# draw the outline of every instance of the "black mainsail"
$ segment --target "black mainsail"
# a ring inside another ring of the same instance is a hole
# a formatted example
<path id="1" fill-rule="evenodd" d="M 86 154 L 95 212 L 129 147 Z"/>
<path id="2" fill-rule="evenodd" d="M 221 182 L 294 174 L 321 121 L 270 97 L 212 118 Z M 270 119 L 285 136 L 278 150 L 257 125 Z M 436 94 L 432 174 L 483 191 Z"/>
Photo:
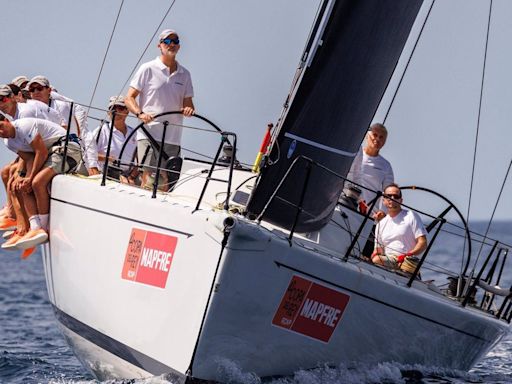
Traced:
<path id="1" fill-rule="evenodd" d="M 272 144 L 269 159 L 264 166 L 248 205 L 248 212 L 252 215 L 259 215 L 295 159 L 300 156 L 305 156 L 341 175 L 346 175 L 390 80 L 420 8 L 424 0 L 332 0 L 325 2 L 312 33 L 303 56 L 304 64 L 290 95 L 290 105 L 285 109 Z M 302 211 L 294 229 L 300 232 L 308 232 L 320 229 L 330 220 L 344 181 L 319 167 L 312 167 L 302 206 Z M 299 205 L 306 176 L 306 163 L 300 160 L 289 174 L 263 216 L 264 220 L 288 229 L 292 228 L 297 210 L 292 208 Z"/>

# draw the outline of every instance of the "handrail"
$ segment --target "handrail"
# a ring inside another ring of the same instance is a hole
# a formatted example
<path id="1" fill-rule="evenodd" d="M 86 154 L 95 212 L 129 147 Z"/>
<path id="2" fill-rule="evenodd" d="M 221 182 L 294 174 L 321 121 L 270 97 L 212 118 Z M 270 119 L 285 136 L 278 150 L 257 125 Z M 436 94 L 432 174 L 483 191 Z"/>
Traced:
<path id="1" fill-rule="evenodd" d="M 233 174 L 233 169 L 235 165 L 235 159 L 237 147 L 237 138 L 235 133 L 223 131 L 214 123 L 208 119 L 194 112 L 192 116 L 204 121 L 213 127 L 221 135 L 222 139 L 210 169 L 195 209 L 198 210 L 208 185 L 213 178 L 211 176 L 217 164 L 221 149 L 225 143 L 232 145 L 228 137 L 231 136 L 233 141 L 233 154 L 230 159 L 228 180 L 214 180 L 227 182 L 227 196 L 224 205 L 224 209 L 228 211 Z M 151 144 L 158 152 L 158 158 L 155 179 L 153 183 L 152 194 L 151 198 L 156 198 L 158 187 L 158 182 L 162 166 L 162 160 L 168 160 L 169 156 L 163 150 L 164 142 L 169 122 L 170 121 L 166 120 L 160 123 L 164 124 L 162 135 L 159 144 L 155 139 L 147 130 L 142 122 L 129 133 L 124 142 L 117 159 L 113 161 L 115 165 L 120 165 L 122 157 L 127 144 L 135 133 L 140 129 L 142 130 Z M 108 167 L 110 149 L 113 132 L 113 121 L 110 125 L 109 140 L 107 150 L 107 154 L 104 165 L 102 182 L 101 185 L 104 186 Z M 155 115 L 154 119 L 167 115 L 178 114 L 182 114 L 182 111 L 171 111 Z"/>
<path id="2" fill-rule="evenodd" d="M 276 198 L 295 208 L 297 212 L 288 237 L 288 241 L 292 246 L 292 240 L 296 223 L 301 213 L 305 211 L 302 205 L 307 185 L 310 181 L 310 173 L 313 166 L 318 167 L 339 178 L 345 181 L 353 182 L 329 169 L 304 155 L 300 155 L 294 159 L 268 199 L 260 213 L 255 220 L 260 224 L 271 202 Z M 440 216 L 436 217 L 426 214 L 434 219 L 430 229 L 436 228 L 436 229 L 427 247 L 414 271 L 410 276 L 406 286 L 410 288 L 417 277 L 435 241 L 443 226 L 447 221 L 444 217 L 452 207 L 458 212 L 458 210 L 448 199 L 436 192 L 420 187 L 406 187 L 405 189 L 416 189 L 430 192 L 448 202 L 450 207 L 442 212 Z M 292 171 L 301 161 L 305 161 L 307 166 L 303 184 L 298 204 L 280 198 L 277 194 L 290 175 Z M 378 191 L 372 191 L 377 194 L 376 198 L 372 200 L 370 210 L 364 215 L 364 219 L 357 232 L 352 239 L 351 243 L 342 260 L 347 262 L 353 248 L 357 242 L 376 202 L 383 192 Z M 498 243 L 497 240 L 480 272 L 469 289 L 464 296 L 462 305 L 465 306 L 468 302 L 474 289 L 484 270 Z M 508 296 L 496 317 L 504 316 L 509 322 L 512 318 L 512 301 L 505 310 L 506 302 L 512 298 Z M 465 221 L 463 220 L 466 235 L 471 239 L 468 228 Z M 412 207 L 401 204 L 412 210 L 425 214 Z M 504 265 L 503 261 L 498 279 L 500 278 Z"/>

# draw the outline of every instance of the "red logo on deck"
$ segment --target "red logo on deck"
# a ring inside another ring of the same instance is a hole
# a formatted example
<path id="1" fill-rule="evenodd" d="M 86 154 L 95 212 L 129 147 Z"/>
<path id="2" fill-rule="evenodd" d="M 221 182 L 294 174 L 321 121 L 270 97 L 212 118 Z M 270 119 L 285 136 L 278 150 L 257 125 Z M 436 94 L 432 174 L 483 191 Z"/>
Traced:
<path id="1" fill-rule="evenodd" d="M 123 279 L 135 281 L 141 283 L 158 287 L 165 288 L 173 257 L 178 240 L 176 237 L 134 228 L 133 227 L 126 252 L 122 275 Z"/>
<path id="2" fill-rule="evenodd" d="M 297 276 L 293 276 L 273 319 L 272 324 L 296 332 L 300 333 L 324 342 L 328 342 L 337 326 L 350 298 L 348 295 Z"/>

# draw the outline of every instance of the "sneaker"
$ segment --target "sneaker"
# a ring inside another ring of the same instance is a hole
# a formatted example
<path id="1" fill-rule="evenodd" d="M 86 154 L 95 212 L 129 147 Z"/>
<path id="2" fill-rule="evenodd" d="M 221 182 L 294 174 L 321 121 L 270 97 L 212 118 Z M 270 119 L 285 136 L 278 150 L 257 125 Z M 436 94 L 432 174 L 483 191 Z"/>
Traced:
<path id="1" fill-rule="evenodd" d="M 1 245 L 1 248 L 5 250 L 16 250 L 16 243 L 24 236 L 15 232 L 8 240 Z"/>
<path id="2" fill-rule="evenodd" d="M 0 230 L 6 231 L 7 230 L 12 230 L 16 229 L 17 222 L 16 219 L 13 219 L 5 216 L 0 218 Z"/>
<path id="3" fill-rule="evenodd" d="M 24 250 L 35 246 L 41 244 L 48 242 L 48 236 L 47 232 L 42 229 L 37 229 L 35 230 L 31 230 L 21 238 L 15 243 L 16 248 Z"/>
<path id="4" fill-rule="evenodd" d="M 26 249 L 22 252 L 21 259 L 26 259 L 35 251 L 36 247 L 31 247 Z"/>
<path id="5" fill-rule="evenodd" d="M 9 231 L 5 231 L 2 235 L 3 238 L 6 239 L 10 238 L 16 231 L 14 230 L 7 230 Z"/>

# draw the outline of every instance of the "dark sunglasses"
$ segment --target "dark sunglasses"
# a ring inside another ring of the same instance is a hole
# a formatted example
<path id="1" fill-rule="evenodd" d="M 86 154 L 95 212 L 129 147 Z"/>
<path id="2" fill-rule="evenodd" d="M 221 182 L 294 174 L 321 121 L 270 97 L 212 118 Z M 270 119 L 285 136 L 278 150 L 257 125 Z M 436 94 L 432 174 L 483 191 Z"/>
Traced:
<path id="1" fill-rule="evenodd" d="M 40 92 L 46 88 L 48 87 L 38 86 L 40 87 L 31 87 L 29 90 L 29 92 L 33 93 L 34 92 Z"/>
<path id="2" fill-rule="evenodd" d="M 384 198 L 389 199 L 391 199 L 398 200 L 402 198 L 402 196 L 398 194 L 386 194 L 385 193 Z"/>
<path id="3" fill-rule="evenodd" d="M 126 111 L 127 109 L 127 107 L 118 105 L 116 105 L 112 107 L 111 110 L 120 111 Z"/>
<path id="4" fill-rule="evenodd" d="M 174 39 L 170 38 L 166 38 L 159 41 L 167 45 L 171 45 L 169 44 L 174 43 L 175 45 L 179 45 L 180 43 L 180 42 L 179 38 Z"/>

